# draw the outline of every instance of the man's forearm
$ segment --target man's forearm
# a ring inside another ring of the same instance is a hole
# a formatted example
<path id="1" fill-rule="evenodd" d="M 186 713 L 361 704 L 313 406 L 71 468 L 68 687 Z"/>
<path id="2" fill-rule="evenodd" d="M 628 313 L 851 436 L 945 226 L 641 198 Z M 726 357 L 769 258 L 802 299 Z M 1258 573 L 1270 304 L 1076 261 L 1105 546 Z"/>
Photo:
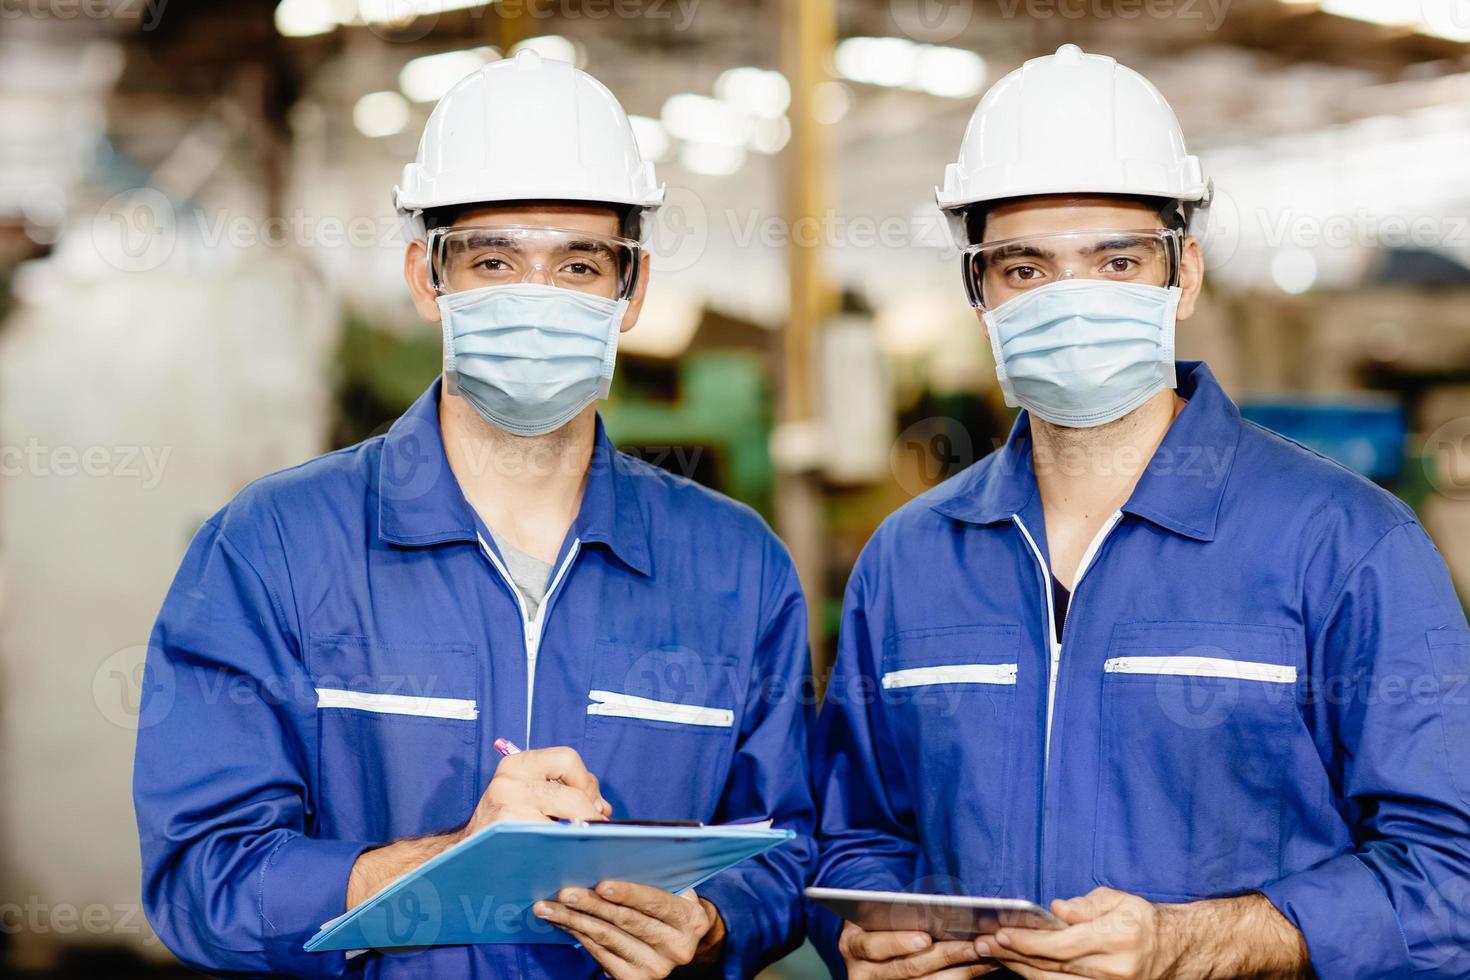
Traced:
<path id="1" fill-rule="evenodd" d="M 463 831 L 452 831 L 447 833 L 400 840 L 362 853 L 354 864 L 349 875 L 346 897 L 346 910 L 349 911 L 398 878 L 405 875 L 463 838 Z"/>
<path id="2" fill-rule="evenodd" d="M 1161 931 L 1174 933 L 1169 944 L 1181 952 L 1174 975 L 1181 980 L 1221 980 L 1225 978 L 1252 978 L 1256 980 L 1290 980 L 1310 976 L 1309 952 L 1301 933 L 1261 894 L 1175 905 L 1159 905 Z"/>

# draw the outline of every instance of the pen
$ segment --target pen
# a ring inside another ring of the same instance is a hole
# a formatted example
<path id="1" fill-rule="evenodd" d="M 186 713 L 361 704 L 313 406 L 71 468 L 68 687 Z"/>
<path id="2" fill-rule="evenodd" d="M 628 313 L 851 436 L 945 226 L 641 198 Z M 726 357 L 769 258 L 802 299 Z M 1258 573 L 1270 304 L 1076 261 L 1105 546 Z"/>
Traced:
<path id="1" fill-rule="evenodd" d="M 493 746 L 498 753 L 503 757 L 507 757 L 518 754 L 522 751 L 515 743 L 508 739 L 503 737 L 499 737 L 493 741 Z M 564 785 L 559 778 L 548 780 L 559 785 Z"/>
<path id="2" fill-rule="evenodd" d="M 608 820 L 603 823 L 660 827 L 700 827 L 705 826 L 699 821 L 612 821 Z M 503 758 L 518 754 L 522 751 L 515 743 L 506 738 L 499 737 L 492 742 L 495 749 Z M 575 825 L 586 825 L 586 821 L 567 821 Z M 559 779 L 551 781 L 561 783 Z"/>

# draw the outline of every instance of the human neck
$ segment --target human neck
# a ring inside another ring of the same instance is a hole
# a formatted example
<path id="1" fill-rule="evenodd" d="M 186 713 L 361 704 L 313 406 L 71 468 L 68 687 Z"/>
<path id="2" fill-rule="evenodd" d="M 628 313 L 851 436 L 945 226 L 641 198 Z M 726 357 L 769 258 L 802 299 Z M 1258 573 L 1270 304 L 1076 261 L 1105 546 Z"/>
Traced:
<path id="1" fill-rule="evenodd" d="M 1033 467 L 1045 512 L 1061 518 L 1076 520 L 1101 519 L 1125 504 L 1171 425 L 1186 403 L 1174 391 L 1165 389 L 1119 420 L 1092 428 L 1067 428 L 1032 416 Z"/>
<path id="2" fill-rule="evenodd" d="M 485 421 L 465 399 L 445 393 L 440 402 L 439 419 L 448 464 L 468 502 L 494 532 L 520 550 L 549 563 L 553 562 L 581 505 L 595 440 L 595 408 L 590 406 L 559 429 L 542 436 L 527 437 L 511 434 Z"/>

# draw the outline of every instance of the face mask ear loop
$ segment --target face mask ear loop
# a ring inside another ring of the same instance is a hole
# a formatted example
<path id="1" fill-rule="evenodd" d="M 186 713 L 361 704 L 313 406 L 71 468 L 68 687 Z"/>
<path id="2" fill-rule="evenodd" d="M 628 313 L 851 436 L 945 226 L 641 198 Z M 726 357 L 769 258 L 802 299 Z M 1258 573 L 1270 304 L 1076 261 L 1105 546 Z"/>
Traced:
<path id="1" fill-rule="evenodd" d="M 994 312 L 987 310 L 984 314 L 984 321 L 986 325 L 997 376 L 1006 405 L 1010 407 L 1020 407 L 1007 373 L 1001 345 L 999 324 Z"/>
<path id="2" fill-rule="evenodd" d="M 602 378 L 598 398 L 603 399 L 608 398 L 615 365 L 618 344 L 622 330 L 622 324 L 629 306 L 629 299 L 619 300 L 609 319 L 609 334 L 606 340 L 602 371 Z"/>
<path id="3" fill-rule="evenodd" d="M 1177 309 L 1182 297 L 1182 288 L 1176 285 L 1169 289 L 1169 298 L 1163 334 L 1160 345 L 1160 358 L 1167 389 L 1177 390 L 1177 368 L 1175 357 L 1177 322 Z"/>
<path id="4" fill-rule="evenodd" d="M 452 323 L 452 313 L 446 300 L 447 294 L 435 298 L 440 312 L 440 322 L 444 354 L 443 371 L 446 391 L 450 394 L 459 394 L 456 366 L 456 355 Z"/>

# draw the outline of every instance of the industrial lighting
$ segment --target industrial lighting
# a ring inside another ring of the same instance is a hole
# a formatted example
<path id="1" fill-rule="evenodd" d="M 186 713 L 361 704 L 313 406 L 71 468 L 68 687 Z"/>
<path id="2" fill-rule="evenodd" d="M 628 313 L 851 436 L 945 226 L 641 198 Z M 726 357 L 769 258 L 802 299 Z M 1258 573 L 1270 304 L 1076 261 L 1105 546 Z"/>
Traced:
<path id="1" fill-rule="evenodd" d="M 985 61 L 978 55 L 965 49 L 937 46 L 920 46 L 916 60 L 914 86 L 937 96 L 956 98 L 969 98 L 978 94 L 985 84 Z"/>
<path id="2" fill-rule="evenodd" d="M 681 93 L 670 97 L 663 105 L 660 115 L 661 121 L 671 136 L 690 142 L 729 147 L 743 147 L 747 142 L 751 128 L 749 118 L 724 101 L 695 93 Z"/>
<path id="3" fill-rule="evenodd" d="M 486 62 L 496 60 L 497 54 L 493 48 L 478 48 L 469 50 L 452 51 L 415 58 L 404 65 L 399 74 L 399 89 L 412 102 L 431 102 L 439 100 L 454 84 L 482 67 Z"/>
<path id="4" fill-rule="evenodd" d="M 365 23 L 383 24 L 406 23 L 417 17 L 433 15 L 454 10 L 475 8 L 490 5 L 494 0 L 358 0 L 356 5 L 361 18 Z"/>
<path id="5" fill-rule="evenodd" d="M 645 116 L 634 115 L 629 118 L 642 159 L 656 162 L 666 159 L 672 147 L 672 140 L 667 130 L 659 120 Z"/>
<path id="6" fill-rule="evenodd" d="M 568 38 L 558 35 L 543 35 L 522 40 L 511 48 L 512 55 L 522 50 L 532 50 L 545 59 L 563 61 L 581 67 L 586 63 L 585 52 L 577 43 Z"/>
<path id="7" fill-rule="evenodd" d="M 1422 18 L 1419 28 L 1421 32 L 1457 42 L 1470 42 L 1470 7 L 1461 0 L 1422 0 Z"/>
<path id="8" fill-rule="evenodd" d="M 698 330 L 705 313 L 698 296 L 677 292 L 669 288 L 661 288 L 648 293 L 635 330 L 631 330 L 619 337 L 618 353 L 670 359 L 678 357 L 686 351 Z"/>
<path id="9" fill-rule="evenodd" d="M 380 91 L 365 95 L 358 100 L 353 109 L 353 122 L 362 135 L 372 138 L 391 136 L 403 131 L 410 118 L 411 110 L 409 103 L 399 93 L 391 91 Z"/>
<path id="10" fill-rule="evenodd" d="M 748 145 L 750 149 L 762 154 L 771 155 L 778 153 L 787 145 L 791 136 L 791 127 L 789 119 L 785 115 L 773 118 L 761 118 L 754 120 L 749 136 Z"/>
<path id="11" fill-rule="evenodd" d="M 1325 0 L 1320 7 L 1324 12 L 1344 17 L 1390 26 L 1414 26 L 1420 17 L 1420 0 Z"/>
<path id="12" fill-rule="evenodd" d="M 354 0 L 281 0 L 274 12 L 274 23 L 279 34 L 288 37 L 305 37 L 328 33 L 353 16 L 356 6 Z"/>
<path id="13" fill-rule="evenodd" d="M 1290 294 L 1301 294 L 1310 289 L 1316 282 L 1318 269 L 1316 260 L 1310 252 L 1300 248 L 1289 248 L 1279 251 L 1273 258 L 1271 264 L 1272 279 L 1281 290 Z"/>
<path id="14" fill-rule="evenodd" d="M 839 75 L 853 81 L 893 88 L 903 87 L 942 97 L 969 98 L 981 91 L 985 77 L 985 62 L 978 54 L 961 48 L 917 44 L 905 38 L 893 37 L 853 37 L 841 41 L 834 51 L 834 66 Z"/>
<path id="15" fill-rule="evenodd" d="M 765 118 L 778 118 L 785 114 L 791 103 L 791 91 L 789 82 L 780 72 L 752 67 L 740 67 L 724 71 L 715 82 L 715 93 L 717 97 L 743 112 Z"/>
<path id="16" fill-rule="evenodd" d="M 917 45 L 906 39 L 895 37 L 852 37 L 839 42 L 834 52 L 834 64 L 838 73 L 851 80 L 887 87 L 898 87 L 908 84 L 914 75 Z"/>
<path id="17" fill-rule="evenodd" d="M 1284 4 L 1294 6 L 1313 6 L 1325 13 L 1384 26 L 1402 28 L 1458 42 L 1470 42 L 1470 8 L 1461 0 L 1279 0 Z"/>
<path id="18" fill-rule="evenodd" d="M 736 173 L 745 162 L 746 154 L 744 147 L 697 142 L 684 143 L 680 150 L 679 159 L 682 166 L 692 173 L 710 176 L 726 176 Z"/>
<path id="19" fill-rule="evenodd" d="M 812 107 L 813 115 L 817 122 L 824 125 L 834 125 L 842 120 L 850 111 L 854 103 L 854 97 L 851 88 L 842 82 L 829 80 L 819 83 L 815 90 Z"/>
<path id="20" fill-rule="evenodd" d="M 276 9 L 274 17 L 277 30 L 282 36 L 303 37 L 327 33 L 339 26 L 353 23 L 376 24 L 403 24 L 422 16 L 434 15 L 449 11 L 487 6 L 494 0 L 281 0 Z"/>

